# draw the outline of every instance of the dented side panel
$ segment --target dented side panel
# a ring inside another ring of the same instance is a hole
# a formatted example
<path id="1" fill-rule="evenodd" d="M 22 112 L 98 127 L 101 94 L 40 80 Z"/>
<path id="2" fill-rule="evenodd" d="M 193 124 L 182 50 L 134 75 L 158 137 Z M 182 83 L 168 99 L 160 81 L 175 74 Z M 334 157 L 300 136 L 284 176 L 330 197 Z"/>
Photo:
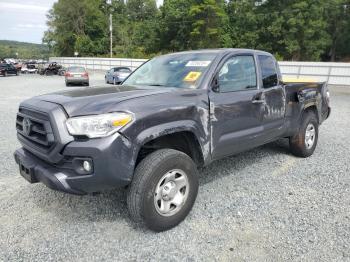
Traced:
<path id="1" fill-rule="evenodd" d="M 128 110 L 134 113 L 135 119 L 131 125 L 120 131 L 135 144 L 133 161 L 136 161 L 137 155 L 142 145 L 156 138 L 166 135 L 179 132 L 186 131 L 193 133 L 200 145 L 205 164 L 210 162 L 211 158 L 210 156 L 209 109 L 207 90 L 178 90 L 168 93 L 156 95 L 158 97 L 145 97 L 118 104 L 124 110 Z"/>

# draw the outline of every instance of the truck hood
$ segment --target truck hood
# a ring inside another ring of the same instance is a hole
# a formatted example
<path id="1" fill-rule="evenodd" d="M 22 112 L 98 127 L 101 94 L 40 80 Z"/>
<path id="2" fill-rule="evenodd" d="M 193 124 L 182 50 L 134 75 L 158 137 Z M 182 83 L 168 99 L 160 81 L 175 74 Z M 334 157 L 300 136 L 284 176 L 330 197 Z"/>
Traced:
<path id="1" fill-rule="evenodd" d="M 102 87 L 86 88 L 69 91 L 65 91 L 43 95 L 36 97 L 36 99 L 61 105 L 70 117 L 76 116 L 107 113 L 115 111 L 115 105 L 121 102 L 132 99 L 137 98 L 171 92 L 173 88 L 142 87 L 130 86 L 113 86 L 111 87 Z"/>

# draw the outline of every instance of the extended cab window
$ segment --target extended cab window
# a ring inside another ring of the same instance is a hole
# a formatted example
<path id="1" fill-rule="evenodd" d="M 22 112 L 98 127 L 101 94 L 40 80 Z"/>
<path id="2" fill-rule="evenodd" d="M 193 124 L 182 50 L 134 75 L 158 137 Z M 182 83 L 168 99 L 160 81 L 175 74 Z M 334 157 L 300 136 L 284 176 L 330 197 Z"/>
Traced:
<path id="1" fill-rule="evenodd" d="M 255 63 L 253 56 L 248 55 L 246 56 L 236 56 L 231 58 L 227 60 L 219 72 L 219 77 L 218 81 L 220 92 L 225 92 L 240 91 L 249 89 L 253 89 L 257 87 L 257 81 Z"/>
<path id="2" fill-rule="evenodd" d="M 278 76 L 275 61 L 271 56 L 260 55 L 258 56 L 259 60 L 259 63 L 262 74 L 263 86 L 264 88 L 268 88 L 273 87 L 278 85 Z"/>

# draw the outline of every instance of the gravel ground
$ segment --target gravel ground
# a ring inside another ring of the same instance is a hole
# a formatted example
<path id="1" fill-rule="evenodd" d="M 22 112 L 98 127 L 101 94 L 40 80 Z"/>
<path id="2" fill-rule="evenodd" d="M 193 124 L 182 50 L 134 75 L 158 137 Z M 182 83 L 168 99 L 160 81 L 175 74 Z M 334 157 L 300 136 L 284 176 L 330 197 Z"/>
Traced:
<path id="1" fill-rule="evenodd" d="M 63 89 L 71 89 L 76 87 L 66 88 L 62 77 L 30 75 L 4 78 L 0 77 L 0 134 L 0 242 L 0 261 L 37 261 L 60 260 L 87 261 L 101 260 L 116 261 L 144 260 L 183 261 L 284 261 L 288 260 L 307 261 L 350 261 L 350 139 L 350 90 L 345 87 L 332 87 L 332 116 L 320 129 L 319 143 L 314 155 L 307 159 L 294 158 L 288 151 L 288 143 L 283 140 L 216 162 L 200 171 L 200 190 L 194 209 L 183 223 L 170 231 L 157 234 L 136 226 L 129 220 L 124 198 L 125 192 L 108 192 L 95 196 L 75 196 L 53 191 L 40 184 L 31 185 L 20 176 L 11 154 L 19 146 L 15 133 L 15 115 L 20 101 L 35 95 Z M 97 74 L 91 77 L 91 84 L 103 83 L 103 75 Z"/>

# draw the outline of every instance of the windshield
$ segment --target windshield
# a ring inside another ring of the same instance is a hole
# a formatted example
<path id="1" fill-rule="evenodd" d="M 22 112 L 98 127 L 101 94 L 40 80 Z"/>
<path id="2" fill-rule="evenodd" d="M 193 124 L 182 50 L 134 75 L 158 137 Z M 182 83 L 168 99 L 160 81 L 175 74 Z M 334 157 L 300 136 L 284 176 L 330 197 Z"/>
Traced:
<path id="1" fill-rule="evenodd" d="M 174 54 L 157 57 L 147 62 L 134 72 L 122 85 L 138 85 L 161 86 L 166 87 L 189 88 L 197 88 L 200 81 L 214 59 L 216 55 L 215 53 L 184 53 L 180 54 Z"/>
<path id="2" fill-rule="evenodd" d="M 128 73 L 129 73 L 132 71 L 128 68 L 115 68 L 117 69 L 114 71 L 119 72 L 125 73 L 123 72 Z"/>

